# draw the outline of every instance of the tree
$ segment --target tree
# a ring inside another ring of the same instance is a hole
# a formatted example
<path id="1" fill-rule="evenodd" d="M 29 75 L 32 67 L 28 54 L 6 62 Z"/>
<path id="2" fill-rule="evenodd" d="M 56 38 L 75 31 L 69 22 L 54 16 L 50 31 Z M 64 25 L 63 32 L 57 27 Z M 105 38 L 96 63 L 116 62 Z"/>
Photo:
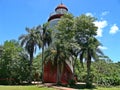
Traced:
<path id="1" fill-rule="evenodd" d="M 35 27 L 31 29 L 30 28 L 26 28 L 26 30 L 28 34 L 24 34 L 19 37 L 20 42 L 23 47 L 25 47 L 25 48 L 29 55 L 30 59 L 29 65 L 30 75 L 30 79 L 29 83 L 31 83 L 31 79 L 32 65 L 33 60 L 34 56 L 34 52 L 36 51 L 37 47 L 37 45 L 40 49 L 42 47 L 42 43 L 40 35 L 40 31 L 37 26 L 35 29 Z"/>
<path id="2" fill-rule="evenodd" d="M 95 83 L 99 84 L 97 85 L 108 86 L 113 86 L 120 85 L 120 73 L 119 75 L 120 72 L 119 65 L 117 65 L 117 63 L 112 62 L 112 60 L 107 56 L 101 56 L 99 60 L 95 62 L 92 63 L 92 67 L 94 68 L 94 79 Z"/>
<path id="3" fill-rule="evenodd" d="M 54 58 L 58 59 L 57 63 L 59 60 L 60 54 L 64 52 L 69 52 L 64 55 L 68 55 L 70 57 L 71 55 L 77 58 L 78 55 L 80 58 L 80 62 L 83 64 L 84 59 L 85 60 L 87 65 L 87 77 L 86 84 L 87 86 L 91 86 L 92 84 L 91 79 L 90 81 L 91 68 L 90 68 L 92 60 L 97 60 L 99 55 L 103 55 L 102 51 L 97 47 L 102 44 L 95 38 L 95 35 L 97 35 L 96 30 L 97 32 L 97 28 L 94 23 L 94 22 L 96 19 L 94 17 L 83 15 L 80 16 L 75 18 L 70 14 L 65 14 L 61 19 L 56 26 L 57 33 L 55 33 L 54 37 L 54 41 L 52 43 L 51 48 L 50 46 L 47 52 L 49 54 L 45 55 L 54 60 L 56 59 Z M 62 52 L 61 47 L 65 50 L 63 51 Z M 64 61 L 66 60 L 65 58 Z"/>
<path id="4" fill-rule="evenodd" d="M 49 62 L 47 61 L 52 61 L 53 66 L 56 65 L 57 65 L 57 84 L 61 83 L 60 80 L 61 82 L 61 77 L 64 67 L 64 66 L 66 62 L 66 60 L 70 60 L 70 56 L 72 56 L 70 52 L 66 49 L 67 46 L 65 44 L 61 43 L 57 40 L 57 41 L 53 43 L 55 44 L 53 44 L 45 51 L 45 55 L 44 60 L 45 58 L 45 63 Z"/>
<path id="5" fill-rule="evenodd" d="M 5 41 L 4 45 L 2 46 L 3 48 L 3 50 L 0 61 L 0 75 L 1 81 L 0 79 L 0 84 L 18 84 L 23 82 L 21 81 L 26 81 L 28 76 L 28 59 L 27 55 L 24 50 L 19 44 L 18 42 L 14 40 L 9 40 L 11 41 Z"/>
<path id="6" fill-rule="evenodd" d="M 40 53 L 34 58 L 33 63 L 33 72 L 32 70 L 34 81 L 40 81 L 41 80 L 42 82 L 42 75 L 43 71 L 42 70 L 42 54 Z"/>
<path id="7" fill-rule="evenodd" d="M 47 23 L 43 24 L 43 27 L 41 28 L 42 32 L 41 34 L 42 46 L 42 81 L 44 84 L 44 79 L 43 78 L 44 74 L 43 70 L 44 72 L 43 66 L 44 68 L 44 47 L 49 46 L 52 41 L 51 36 L 51 29 L 49 27 L 49 23 Z"/>
<path id="8" fill-rule="evenodd" d="M 67 49 L 70 54 L 71 52 L 72 57 L 72 61 L 73 71 L 73 78 L 75 75 L 75 68 L 78 55 L 78 50 L 79 52 L 80 48 L 78 44 L 75 39 L 76 30 L 75 25 L 75 19 L 73 15 L 71 14 L 66 14 L 64 15 L 63 15 L 60 21 L 59 20 L 57 27 L 56 25 L 56 30 L 58 30 L 58 33 L 56 34 L 57 38 L 61 40 L 62 42 L 66 46 L 66 50 Z"/>
<path id="9" fill-rule="evenodd" d="M 65 14 L 54 28 L 56 31 L 50 34 L 54 35 L 53 36 L 53 38 L 52 36 L 53 40 L 51 44 L 45 52 L 45 62 L 48 62 L 49 60 L 53 62 L 52 63 L 57 65 L 57 83 L 60 83 L 62 72 L 64 68 L 65 63 L 66 65 L 66 60 L 70 60 L 70 56 L 71 58 L 73 57 L 69 49 L 70 49 L 71 46 L 69 45 L 70 43 L 71 38 L 73 37 L 73 33 L 72 31 L 74 22 L 73 20 L 73 16 L 70 14 Z"/>
<path id="10" fill-rule="evenodd" d="M 76 34 L 75 34 L 76 36 L 75 37 L 76 41 L 79 45 L 81 49 L 80 49 L 79 53 L 80 59 L 80 61 L 83 65 L 83 60 L 85 60 L 87 65 L 87 75 L 86 86 L 88 86 L 88 87 L 92 85 L 92 83 L 90 79 L 91 79 L 90 76 L 91 69 L 90 68 L 92 59 L 95 60 L 97 60 L 97 57 L 101 54 L 103 55 L 102 51 L 97 47 L 100 45 L 101 45 L 97 39 L 95 37 L 97 29 L 97 28 L 94 23 L 95 20 L 96 19 L 90 16 L 82 15 L 80 17 L 76 17 L 75 24 Z"/>

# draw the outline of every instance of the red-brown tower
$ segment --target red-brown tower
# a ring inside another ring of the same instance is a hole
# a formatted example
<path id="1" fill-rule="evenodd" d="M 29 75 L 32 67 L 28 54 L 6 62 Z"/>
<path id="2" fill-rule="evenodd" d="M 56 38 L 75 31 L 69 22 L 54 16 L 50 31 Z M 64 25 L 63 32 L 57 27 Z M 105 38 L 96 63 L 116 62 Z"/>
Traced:
<path id="1" fill-rule="evenodd" d="M 45 63 L 44 66 L 44 82 L 55 83 L 57 82 L 57 63 L 53 66 L 51 61 L 48 61 L 48 63 Z M 61 17 L 62 16 L 67 13 L 68 13 L 68 9 L 65 5 L 61 3 L 61 4 L 56 7 L 54 12 L 50 14 L 50 17 L 48 19 L 49 25 L 50 23 L 49 28 L 53 28 L 56 24 L 57 26 L 57 24 Z M 74 64 L 70 63 L 73 61 L 71 60 L 71 62 L 67 62 L 70 61 L 69 59 L 68 61 L 66 60 L 63 71 L 61 77 L 61 83 L 67 84 L 69 80 L 73 78 L 73 66 L 72 65 Z M 52 43 L 54 43 L 55 39 L 54 38 L 54 34 L 52 34 Z M 53 31 L 53 33 L 57 33 L 57 30 L 52 29 Z"/>

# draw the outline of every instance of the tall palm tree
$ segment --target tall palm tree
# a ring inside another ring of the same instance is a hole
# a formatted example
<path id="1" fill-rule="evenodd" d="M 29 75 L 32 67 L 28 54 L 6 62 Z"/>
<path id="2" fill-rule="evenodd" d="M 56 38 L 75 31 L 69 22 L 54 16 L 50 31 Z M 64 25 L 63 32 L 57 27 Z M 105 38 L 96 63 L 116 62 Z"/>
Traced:
<path id="1" fill-rule="evenodd" d="M 81 48 L 78 53 L 78 54 L 80 57 L 80 61 L 82 64 L 83 66 L 83 60 L 85 60 L 87 64 L 87 75 L 86 86 L 90 86 L 92 83 L 92 81 L 91 83 L 89 79 L 90 75 L 90 68 L 92 59 L 95 60 L 97 60 L 98 55 L 102 54 L 103 56 L 103 54 L 99 48 L 97 47 L 101 44 L 100 43 L 95 37 L 96 34 L 97 36 L 97 28 L 94 23 L 95 19 L 96 20 L 94 17 L 84 15 L 80 15 L 82 16 L 76 17 L 75 22 L 75 28 L 76 32 L 75 39 L 77 43 L 78 43 L 80 48 Z"/>
<path id="2" fill-rule="evenodd" d="M 103 53 L 103 52 L 97 47 L 101 45 L 97 39 L 93 37 L 92 38 L 90 37 L 87 42 L 88 43 L 86 43 L 82 45 L 81 46 L 81 50 L 79 51 L 80 61 L 82 63 L 82 67 L 83 65 L 84 60 L 83 62 L 84 59 L 87 65 L 87 75 L 86 82 L 86 86 L 91 86 L 92 85 L 91 76 L 91 72 L 90 74 L 91 70 L 91 67 L 90 69 L 92 60 L 96 60 L 94 61 L 99 60 L 99 56 L 104 54 Z"/>
<path id="3" fill-rule="evenodd" d="M 44 83 L 44 79 L 43 78 L 44 74 L 43 70 L 44 72 L 44 48 L 49 46 L 50 45 L 52 41 L 51 36 L 51 29 L 49 27 L 49 23 L 47 23 L 43 24 L 43 27 L 41 28 L 42 32 L 41 33 L 42 47 L 42 83 Z"/>
<path id="4" fill-rule="evenodd" d="M 26 28 L 26 30 L 28 34 L 24 34 L 19 37 L 20 42 L 23 47 L 25 47 L 25 48 L 29 55 L 30 60 L 29 64 L 30 76 L 29 83 L 31 83 L 31 79 L 32 65 L 33 60 L 34 56 L 34 52 L 36 52 L 37 46 L 40 48 L 41 48 L 42 42 L 40 36 L 40 30 L 34 27 L 35 28 L 29 29 L 31 28 Z"/>

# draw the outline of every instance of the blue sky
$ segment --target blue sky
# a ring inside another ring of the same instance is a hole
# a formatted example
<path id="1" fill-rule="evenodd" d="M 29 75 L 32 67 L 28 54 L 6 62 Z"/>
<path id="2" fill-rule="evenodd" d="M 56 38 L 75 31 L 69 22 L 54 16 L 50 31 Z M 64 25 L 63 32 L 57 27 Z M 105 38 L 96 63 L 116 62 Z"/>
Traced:
<path id="1" fill-rule="evenodd" d="M 82 14 L 91 15 L 97 18 L 97 20 L 98 21 L 94 22 L 97 27 L 98 25 L 98 29 L 97 33 L 98 33 L 97 37 L 99 40 L 103 45 L 101 48 L 105 54 L 106 55 L 110 57 L 114 62 L 120 61 L 120 37 L 120 0 L 63 0 L 63 3 L 68 7 L 69 11 L 70 12 L 75 16 L 79 16 Z M 20 35 L 26 33 L 25 28 L 25 27 L 29 27 L 31 28 L 38 25 L 42 24 L 46 22 L 51 12 L 53 12 L 57 5 L 61 4 L 61 0 L 0 0 L 0 44 L 2 44 L 7 40 L 15 39 L 17 40 Z"/>

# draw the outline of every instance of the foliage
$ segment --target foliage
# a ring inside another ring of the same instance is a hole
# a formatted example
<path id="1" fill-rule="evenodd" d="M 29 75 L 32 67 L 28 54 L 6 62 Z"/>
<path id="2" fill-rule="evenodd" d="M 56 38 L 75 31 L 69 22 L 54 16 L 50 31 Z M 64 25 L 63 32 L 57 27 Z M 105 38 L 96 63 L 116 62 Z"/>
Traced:
<path id="1" fill-rule="evenodd" d="M 49 27 L 49 23 L 45 23 L 45 25 L 44 23 L 41 29 L 42 31 L 41 32 L 43 33 L 40 34 L 42 43 L 42 67 L 41 65 L 42 69 L 42 83 L 44 83 L 44 79 L 43 78 L 44 74 L 43 70 L 45 69 L 43 69 L 44 67 L 43 63 L 44 65 L 44 48 L 50 45 L 52 41 L 51 30 L 51 29 L 47 27 Z"/>
<path id="2" fill-rule="evenodd" d="M 93 67 L 96 69 L 94 73 L 95 74 L 95 78 L 94 78 L 96 82 L 98 85 L 107 86 L 111 86 L 112 85 L 113 86 L 120 85 L 120 68 L 119 70 L 120 66 L 116 63 L 114 63 L 107 57 L 106 57 L 102 58 L 102 59 L 98 61 L 93 63 Z"/>
<path id="3" fill-rule="evenodd" d="M 70 41 L 73 36 L 71 32 L 72 32 L 73 24 L 74 24 L 73 21 L 73 17 L 74 16 L 65 14 L 58 23 L 59 24 L 55 26 L 56 31 L 57 30 L 55 34 L 54 32 L 54 39 L 51 44 L 45 52 L 44 58 L 45 56 L 45 62 L 47 62 L 51 60 L 53 64 L 56 64 L 57 66 L 57 83 L 60 83 L 60 79 L 62 74 L 63 68 L 64 70 L 64 66 L 65 64 L 67 59 L 69 61 L 71 56 L 72 59 L 72 55 L 70 51 L 69 50 L 70 44 L 69 46 L 70 42 Z"/>
<path id="4" fill-rule="evenodd" d="M 66 62 L 64 61 L 69 60 L 70 56 L 72 56 L 70 52 L 69 53 L 67 49 L 66 49 L 64 44 L 57 42 L 56 43 L 55 42 L 53 46 L 51 45 L 52 46 L 48 48 L 45 52 L 44 59 L 45 59 L 45 63 L 48 63 L 46 62 L 51 61 L 53 65 L 57 65 L 57 83 L 60 83 L 60 79 L 64 68 L 64 66 Z"/>
<path id="5" fill-rule="evenodd" d="M 21 47 L 20 46 L 16 41 L 12 40 L 10 41 L 6 41 L 3 46 L 3 50 L 0 60 L 0 84 L 16 84 L 20 83 L 24 80 L 27 80 L 28 74 L 28 57 L 23 48 Z"/>
<path id="6" fill-rule="evenodd" d="M 80 16 L 75 18 L 75 28 L 76 32 L 75 35 L 75 39 L 78 44 L 80 48 L 80 50 L 78 52 L 78 56 L 80 57 L 80 61 L 82 64 L 83 66 L 83 60 L 85 60 L 87 68 L 86 82 L 86 86 L 89 86 L 87 87 L 91 86 L 92 82 L 91 71 L 91 62 L 93 58 L 93 60 L 97 60 L 97 59 L 100 54 L 104 55 L 103 54 L 99 48 L 97 47 L 101 44 L 99 42 L 95 37 L 97 29 L 97 28 L 94 23 L 95 19 L 94 17 L 83 15 Z"/>
<path id="7" fill-rule="evenodd" d="M 82 64 L 84 59 L 85 60 L 87 65 L 86 64 L 87 68 L 86 83 L 87 86 L 91 84 L 92 84 L 91 71 L 91 67 L 90 69 L 92 59 L 96 60 L 100 54 L 103 54 L 99 48 L 98 47 L 100 44 L 98 40 L 95 37 L 97 29 L 97 28 L 94 23 L 95 19 L 95 18 L 90 16 L 82 15 L 78 17 L 74 18 L 73 15 L 69 14 L 65 14 L 61 19 L 56 26 L 57 33 L 55 33 L 55 38 L 51 46 L 55 46 L 54 47 L 50 47 L 49 51 L 46 52 L 50 54 L 47 56 L 53 58 L 50 60 L 57 60 L 61 53 L 62 51 L 62 53 L 67 51 L 67 53 L 63 54 L 69 57 L 75 57 L 80 56 L 80 61 Z M 65 62 L 66 59 L 64 58 L 60 58 L 61 62 Z M 54 53 L 50 53 L 53 48 Z M 51 56 L 51 54 L 53 54 L 56 56 Z M 72 58 L 72 60 L 75 60 L 75 58 Z M 64 50 L 64 51 L 62 50 L 63 48 Z"/>
<path id="8" fill-rule="evenodd" d="M 33 66 L 32 75 L 34 81 L 38 81 L 42 80 L 42 56 L 43 55 L 39 54 L 34 58 L 33 62 Z"/>
<path id="9" fill-rule="evenodd" d="M 85 82 L 86 69 L 86 67 L 83 68 L 78 58 L 75 63 L 76 63 L 74 69 L 75 69 L 75 73 L 74 71 L 75 75 L 77 75 L 78 82 Z M 84 66 L 85 66 L 85 65 L 84 64 Z"/>
<path id="10" fill-rule="evenodd" d="M 75 80 L 74 79 L 70 79 L 68 82 L 68 83 L 70 86 L 74 86 L 75 84 Z"/>
<path id="11" fill-rule="evenodd" d="M 71 58 L 73 65 L 74 69 L 74 75 L 77 75 L 78 81 L 86 82 L 87 86 L 91 85 L 94 81 L 97 85 L 108 86 L 112 86 L 120 85 L 120 62 L 116 63 L 114 63 L 107 57 L 103 55 L 102 51 L 97 47 L 101 45 L 101 44 L 97 39 L 95 36 L 96 34 L 97 28 L 94 24 L 95 18 L 90 16 L 82 15 L 78 17 L 74 17 L 73 15 L 69 14 L 65 14 L 54 28 L 51 28 L 56 30 L 56 32 L 55 32 L 49 28 L 49 24 L 47 23 L 43 24 L 43 26 L 34 27 L 30 29 L 26 27 L 27 34 L 22 35 L 19 37 L 20 43 L 24 48 L 21 47 L 18 42 L 14 41 L 15 40 L 7 41 L 3 44 L 5 45 L 0 45 L 0 84 L 18 84 L 24 82 L 22 81 L 40 80 L 41 78 L 41 72 L 43 75 L 43 61 L 45 62 L 52 61 L 52 63 L 57 65 L 57 79 L 59 83 L 60 81 L 65 62 Z M 37 55 L 34 59 L 34 51 L 35 53 L 37 48 L 42 48 L 42 54 Z M 74 84 L 74 80 L 72 79 L 68 81 L 70 85 Z M 45 48 L 45 53 L 44 51 Z"/>
<path id="12" fill-rule="evenodd" d="M 101 56 L 103 57 L 99 57 L 102 59 L 92 62 L 91 67 L 91 71 L 93 82 L 94 83 L 97 85 L 108 87 L 109 85 L 109 87 L 112 86 L 119 86 L 120 84 L 120 69 L 119 69 L 120 67 L 119 62 L 117 63 L 112 62 L 108 57 L 104 56 Z M 86 72 L 86 67 L 82 68 L 81 64 L 80 64 L 79 60 L 77 60 L 77 64 L 75 68 L 75 73 L 78 77 L 78 81 L 83 82 L 85 82 Z M 85 65 L 87 64 L 83 63 L 84 66 L 87 66 Z"/>
<path id="13" fill-rule="evenodd" d="M 30 58 L 29 63 L 29 73 L 30 71 L 29 76 L 29 83 L 31 83 L 32 79 L 32 64 L 34 56 L 35 51 L 36 53 L 37 45 L 40 49 L 42 47 L 42 43 L 40 35 L 41 34 L 39 29 L 39 25 L 38 27 L 33 27 L 32 29 L 26 28 L 27 34 L 24 34 L 19 37 L 19 39 L 22 47 L 23 46 L 25 48 L 29 55 L 29 60 Z"/>
<path id="14" fill-rule="evenodd" d="M 58 32 L 56 34 L 55 38 L 60 39 L 62 42 L 63 40 L 62 44 L 64 41 L 68 41 L 64 43 L 70 43 L 72 38 L 74 37 L 75 30 L 74 29 L 74 18 L 72 14 L 65 14 L 61 19 L 56 26 L 56 30 L 58 30 Z"/>

